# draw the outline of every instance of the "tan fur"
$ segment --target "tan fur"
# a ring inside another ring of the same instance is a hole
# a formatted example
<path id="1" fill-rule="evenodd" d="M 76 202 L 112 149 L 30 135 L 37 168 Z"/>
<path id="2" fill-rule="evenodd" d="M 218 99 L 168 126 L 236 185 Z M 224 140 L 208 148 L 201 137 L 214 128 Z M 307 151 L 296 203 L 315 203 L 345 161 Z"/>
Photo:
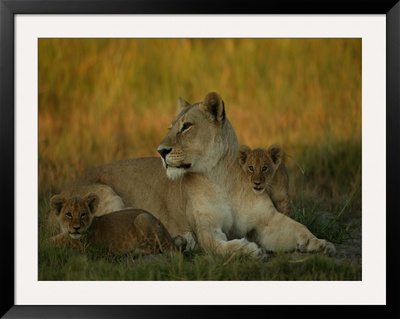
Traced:
<path id="1" fill-rule="evenodd" d="M 279 212 L 285 215 L 289 215 L 290 208 L 289 189 L 289 181 L 287 171 L 282 159 L 283 151 L 279 145 L 275 144 L 266 149 L 258 148 L 251 150 L 251 148 L 245 145 L 241 145 L 238 152 L 239 162 L 243 170 L 247 175 L 253 190 L 257 195 L 266 192 Z"/>
<path id="2" fill-rule="evenodd" d="M 216 92 L 208 93 L 203 102 L 191 105 L 182 99 L 178 101 L 178 112 L 172 122 L 168 132 L 157 148 L 162 157 L 137 158 L 111 163 L 92 169 L 66 187 L 62 193 L 65 196 L 77 195 L 82 196 L 89 191 L 95 192 L 100 185 L 110 188 L 115 195 L 110 195 L 109 201 L 122 199 L 124 205 L 141 208 L 150 212 L 163 223 L 172 236 L 183 235 L 188 241 L 187 249 L 199 247 L 203 250 L 215 251 L 222 254 L 245 253 L 255 257 L 261 257 L 264 249 L 271 251 L 289 251 L 297 249 L 304 252 L 319 251 L 332 254 L 335 250 L 334 246 L 322 239 L 318 239 L 303 225 L 278 212 L 269 197 L 256 195 L 247 185 L 248 179 L 237 159 L 239 145 L 235 132 L 226 116 L 224 102 Z M 248 241 L 245 237 L 250 231 L 254 233 L 256 243 Z M 105 208 L 95 213 L 102 214 L 110 212 Z M 153 114 L 156 121 L 157 114 Z"/>
<path id="3" fill-rule="evenodd" d="M 105 249 L 110 252 L 117 254 L 132 252 L 143 254 L 150 254 L 159 253 L 165 251 L 173 251 L 177 250 L 175 243 L 166 229 L 163 224 L 147 211 L 138 209 L 128 208 L 100 216 L 95 216 L 96 211 L 99 204 L 99 199 L 96 194 L 90 193 L 82 198 L 77 196 L 66 198 L 61 195 L 56 195 L 52 197 L 50 202 L 53 214 L 58 221 L 62 230 L 61 234 L 50 238 L 50 242 L 59 245 L 65 245 L 76 249 L 83 252 L 87 246 L 96 245 Z M 177 242 L 182 238 L 176 238 Z M 185 244 L 181 240 L 180 245 Z"/>

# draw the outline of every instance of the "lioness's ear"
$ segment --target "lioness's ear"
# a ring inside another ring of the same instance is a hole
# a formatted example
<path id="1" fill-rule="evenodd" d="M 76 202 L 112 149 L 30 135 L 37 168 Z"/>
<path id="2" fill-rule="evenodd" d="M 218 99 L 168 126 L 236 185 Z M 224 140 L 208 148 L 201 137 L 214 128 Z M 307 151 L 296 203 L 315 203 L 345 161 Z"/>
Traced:
<path id="1" fill-rule="evenodd" d="M 189 105 L 190 107 L 190 103 L 189 103 L 181 97 L 180 96 L 177 103 L 177 107 L 176 116 L 180 114 L 182 110 L 188 107 Z"/>
<path id="2" fill-rule="evenodd" d="M 203 103 L 202 108 L 209 116 L 213 121 L 222 122 L 225 118 L 225 112 L 224 103 L 222 99 L 219 94 L 215 92 L 210 92 L 212 93 L 207 94 Z"/>
<path id="3" fill-rule="evenodd" d="M 283 154 L 283 150 L 282 149 L 279 145 L 275 144 L 273 144 L 273 145 L 269 147 L 268 152 L 272 160 L 277 166 L 281 163 Z"/>
<path id="4" fill-rule="evenodd" d="M 50 205 L 52 210 L 55 214 L 57 217 L 61 212 L 61 210 L 67 200 L 64 196 L 59 195 L 55 195 L 51 198 L 50 203 Z"/>
<path id="5" fill-rule="evenodd" d="M 239 163 L 243 166 L 245 163 L 247 158 L 251 151 L 250 147 L 249 147 L 246 145 L 240 145 L 240 146 L 238 150 Z"/>
<path id="6" fill-rule="evenodd" d="M 94 214 L 96 211 L 98 207 L 99 201 L 99 197 L 94 193 L 90 193 L 86 195 L 85 196 L 83 199 L 85 201 L 89 208 L 91 213 Z"/>

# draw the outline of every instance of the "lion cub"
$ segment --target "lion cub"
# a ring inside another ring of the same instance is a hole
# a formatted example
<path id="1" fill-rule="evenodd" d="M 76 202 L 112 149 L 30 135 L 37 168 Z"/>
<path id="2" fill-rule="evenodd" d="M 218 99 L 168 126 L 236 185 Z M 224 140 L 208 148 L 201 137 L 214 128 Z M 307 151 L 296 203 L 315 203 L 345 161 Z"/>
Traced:
<path id="1" fill-rule="evenodd" d="M 95 193 L 90 193 L 82 198 L 77 196 L 68 198 L 58 195 L 53 196 L 50 201 L 52 212 L 56 217 L 60 225 L 62 233 L 56 236 L 50 238 L 50 242 L 54 244 L 70 246 L 82 252 L 85 250 L 85 246 L 95 244 L 103 245 L 109 251 L 113 253 L 119 254 L 131 252 L 145 254 L 150 254 L 159 253 L 165 251 L 177 251 L 176 241 L 180 246 L 184 246 L 184 240 L 181 236 L 177 236 L 174 241 L 162 223 L 151 214 L 149 212 L 139 209 L 128 208 L 100 216 L 94 216 L 99 203 L 99 198 Z"/>
<path id="2" fill-rule="evenodd" d="M 241 145 L 238 150 L 239 162 L 243 169 L 247 174 L 253 190 L 256 194 L 261 194 L 265 191 L 267 192 L 278 211 L 285 215 L 289 215 L 290 206 L 288 178 L 287 171 L 282 160 L 283 152 L 282 148 L 279 145 L 275 144 L 266 149 L 258 148 L 251 150 L 251 148 L 245 145 Z"/>

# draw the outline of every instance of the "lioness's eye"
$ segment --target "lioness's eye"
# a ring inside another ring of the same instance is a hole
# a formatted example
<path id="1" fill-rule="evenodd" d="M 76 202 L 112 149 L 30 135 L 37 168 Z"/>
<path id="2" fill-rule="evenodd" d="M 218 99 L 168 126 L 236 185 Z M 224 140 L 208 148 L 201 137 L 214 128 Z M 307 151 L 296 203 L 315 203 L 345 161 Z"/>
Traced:
<path id="1" fill-rule="evenodd" d="M 68 218 L 72 218 L 72 213 L 71 212 L 67 212 L 66 215 Z"/>
<path id="2" fill-rule="evenodd" d="M 254 170 L 253 166 L 249 166 L 248 168 L 250 172 L 254 172 Z"/>
<path id="3" fill-rule="evenodd" d="M 82 218 L 86 217 L 88 215 L 85 213 L 81 213 L 80 217 L 81 215 L 81 219 Z"/>
<path id="4" fill-rule="evenodd" d="M 268 167 L 264 166 L 262 168 L 262 172 L 264 173 L 268 171 Z"/>
<path id="5" fill-rule="evenodd" d="M 183 132 L 190 128 L 192 125 L 192 124 L 193 123 L 185 122 L 182 127 L 181 130 L 181 132 Z"/>

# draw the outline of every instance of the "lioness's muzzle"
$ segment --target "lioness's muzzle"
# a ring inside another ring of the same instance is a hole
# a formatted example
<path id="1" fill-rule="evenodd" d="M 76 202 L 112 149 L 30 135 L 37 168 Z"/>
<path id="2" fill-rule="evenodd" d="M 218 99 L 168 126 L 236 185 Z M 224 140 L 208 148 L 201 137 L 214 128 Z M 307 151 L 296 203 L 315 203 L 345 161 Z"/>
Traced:
<path id="1" fill-rule="evenodd" d="M 172 148 L 168 149 L 162 148 L 160 148 L 156 150 L 158 151 L 158 152 L 162 157 L 163 158 L 165 159 L 168 154 L 172 151 Z"/>

